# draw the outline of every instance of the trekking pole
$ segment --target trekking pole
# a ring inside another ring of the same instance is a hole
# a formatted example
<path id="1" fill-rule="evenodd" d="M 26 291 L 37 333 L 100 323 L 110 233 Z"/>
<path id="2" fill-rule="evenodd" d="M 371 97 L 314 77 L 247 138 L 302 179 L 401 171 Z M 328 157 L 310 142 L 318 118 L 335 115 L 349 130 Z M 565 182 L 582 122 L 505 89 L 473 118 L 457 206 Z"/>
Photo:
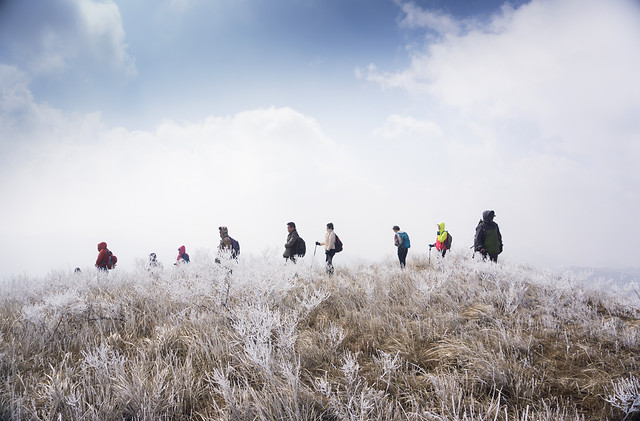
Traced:
<path id="1" fill-rule="evenodd" d="M 315 259 L 316 252 L 317 248 L 317 244 L 318 245 L 316 241 L 316 245 L 315 245 L 313 257 L 311 267 L 312 269 Z"/>
<path id="2" fill-rule="evenodd" d="M 430 244 L 429 246 L 429 267 L 430 265 L 430 259 L 432 246 Z"/>

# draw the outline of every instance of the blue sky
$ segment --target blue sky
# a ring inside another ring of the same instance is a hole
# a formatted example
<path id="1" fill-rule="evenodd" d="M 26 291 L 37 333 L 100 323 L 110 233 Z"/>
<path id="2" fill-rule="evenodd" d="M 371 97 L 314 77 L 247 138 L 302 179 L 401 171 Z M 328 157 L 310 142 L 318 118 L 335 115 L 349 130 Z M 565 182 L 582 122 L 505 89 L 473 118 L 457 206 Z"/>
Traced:
<path id="1" fill-rule="evenodd" d="M 638 267 L 636 242 L 640 229 L 634 217 L 639 208 L 640 110 L 640 5 L 632 0 L 477 1 L 253 0 L 231 1 L 177 0 L 169 1 L 15 0 L 0 2 L 0 189 L 1 275 L 92 266 L 98 241 L 107 241 L 125 270 L 152 251 L 168 264 L 182 243 L 190 250 L 215 249 L 218 225 L 227 225 L 247 253 L 274 253 L 282 248 L 287 220 L 295 220 L 307 242 L 321 239 L 326 222 L 333 221 L 346 247 L 340 258 L 378 260 L 394 254 L 391 226 L 398 224 L 413 236 L 412 256 L 425 255 L 438 222 L 446 221 L 460 254 L 471 245 L 474 228 L 484 209 L 495 209 L 505 240 L 504 259 L 537 265 Z"/>

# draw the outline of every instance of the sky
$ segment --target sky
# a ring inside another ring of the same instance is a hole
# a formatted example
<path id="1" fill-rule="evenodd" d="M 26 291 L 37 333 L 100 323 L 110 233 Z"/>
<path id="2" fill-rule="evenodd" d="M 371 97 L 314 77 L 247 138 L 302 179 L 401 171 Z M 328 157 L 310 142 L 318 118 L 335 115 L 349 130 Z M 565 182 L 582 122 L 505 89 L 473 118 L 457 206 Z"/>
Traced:
<path id="1" fill-rule="evenodd" d="M 99 242 L 106 241 L 126 271 L 153 251 L 166 266 L 174 262 L 181 244 L 193 255 L 215 250 L 219 240 L 217 227 L 224 224 L 241 246 L 241 254 L 281 254 L 287 234 L 286 222 L 295 221 L 312 254 L 314 242 L 323 239 L 326 223 L 333 222 L 345 249 L 333 262 L 380 261 L 394 256 L 393 224 L 408 232 L 413 243 L 408 259 L 426 256 L 441 221 L 453 236 L 453 252 L 470 254 L 475 228 L 484 210 L 493 209 L 504 239 L 503 260 L 541 266 L 638 267 L 640 185 L 640 3 L 634 0 L 539 0 L 506 2 L 490 0 L 136 0 L 0 0 L 0 277 L 46 274 L 50 271 L 93 267 Z"/>

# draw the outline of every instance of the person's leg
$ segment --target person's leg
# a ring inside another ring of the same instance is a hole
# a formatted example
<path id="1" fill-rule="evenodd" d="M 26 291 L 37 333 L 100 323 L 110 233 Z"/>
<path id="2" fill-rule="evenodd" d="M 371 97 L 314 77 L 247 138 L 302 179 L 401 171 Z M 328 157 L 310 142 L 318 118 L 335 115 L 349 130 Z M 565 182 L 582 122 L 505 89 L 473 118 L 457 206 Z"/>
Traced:
<path id="1" fill-rule="evenodd" d="M 490 259 L 490 261 L 497 263 L 498 255 L 496 254 L 494 255 L 489 255 Z"/>
<path id="2" fill-rule="evenodd" d="M 446 253 L 446 251 L 448 250 L 444 249 L 442 251 L 442 257 L 445 257 Z"/>
<path id="3" fill-rule="evenodd" d="M 402 267 L 403 269 L 406 265 L 406 258 L 408 251 L 408 249 L 403 247 L 399 247 L 398 250 L 398 255 L 400 262 L 401 269 Z"/>
<path id="4" fill-rule="evenodd" d="M 335 250 L 329 250 L 325 252 L 326 256 L 326 273 L 330 275 L 334 273 L 334 268 L 332 262 L 333 257 L 335 254 Z"/>

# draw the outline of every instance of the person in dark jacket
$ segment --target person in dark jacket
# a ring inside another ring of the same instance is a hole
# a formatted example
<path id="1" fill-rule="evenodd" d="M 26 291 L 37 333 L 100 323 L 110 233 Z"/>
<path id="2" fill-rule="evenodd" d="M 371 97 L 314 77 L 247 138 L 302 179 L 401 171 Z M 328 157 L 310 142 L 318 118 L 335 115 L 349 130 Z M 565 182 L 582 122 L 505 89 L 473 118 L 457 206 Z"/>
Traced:
<path id="1" fill-rule="evenodd" d="M 483 216 L 477 225 L 474 243 L 474 250 L 480 252 L 485 260 L 487 255 L 488 255 L 491 261 L 496 262 L 499 254 L 502 253 L 503 249 L 502 237 L 499 228 L 498 224 L 493 221 L 496 213 L 492 210 L 487 210 L 483 212 Z"/>
<path id="2" fill-rule="evenodd" d="M 153 270 L 157 269 L 159 270 L 163 269 L 163 267 L 162 263 L 157 260 L 157 258 L 156 253 L 150 253 L 149 258 L 148 267 L 147 265 L 147 270 Z"/>
<path id="3" fill-rule="evenodd" d="M 297 250 L 296 248 L 296 244 L 299 238 L 296 228 L 295 222 L 287 222 L 287 229 L 289 233 L 287 237 L 287 241 L 285 244 L 285 251 L 283 255 L 284 258 L 293 262 L 293 263 L 297 263 L 295 258 Z"/>
<path id="4" fill-rule="evenodd" d="M 234 240 L 229 236 L 228 232 L 228 228 L 225 226 L 220 226 L 219 228 L 220 240 L 218 250 L 219 257 L 215 260 L 218 264 L 221 260 L 219 258 L 224 257 L 228 258 L 237 259 L 239 254 L 239 246 L 236 241 L 236 248 L 234 248 Z"/>

